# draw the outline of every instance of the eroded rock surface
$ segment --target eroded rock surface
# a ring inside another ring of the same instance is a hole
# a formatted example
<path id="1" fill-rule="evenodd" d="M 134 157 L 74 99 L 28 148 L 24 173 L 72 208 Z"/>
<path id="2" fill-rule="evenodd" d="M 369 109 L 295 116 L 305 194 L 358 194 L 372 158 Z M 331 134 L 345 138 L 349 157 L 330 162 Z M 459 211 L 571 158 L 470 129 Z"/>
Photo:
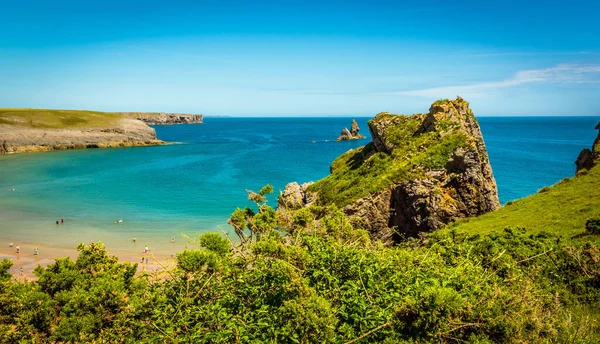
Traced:
<path id="1" fill-rule="evenodd" d="M 164 113 L 122 113 L 126 116 L 140 120 L 149 125 L 159 125 L 182 124 L 194 124 L 203 122 L 203 115 L 195 114 L 186 114 Z"/>
<path id="2" fill-rule="evenodd" d="M 278 199 L 278 209 L 282 209 L 295 210 L 302 208 L 302 207 L 311 205 L 315 200 L 317 196 L 313 193 L 307 191 L 308 187 L 313 183 L 311 182 L 300 184 L 296 182 L 293 182 L 288 184 L 284 187 L 284 191 L 280 195 Z"/>
<path id="3" fill-rule="evenodd" d="M 155 130 L 139 120 L 124 118 L 110 124 L 107 128 L 69 128 L 61 129 L 39 128 L 30 128 L 4 124 L 0 124 L 0 153 L 13 153 L 46 151 L 66 149 L 95 148 L 141 146 L 165 144 L 157 139 Z"/>
<path id="4" fill-rule="evenodd" d="M 586 169 L 590 169 L 595 166 L 600 158 L 600 131 L 594 142 L 591 150 L 587 148 L 583 149 L 580 153 L 575 162 L 576 166 L 576 172 Z M 600 130 L 600 122 L 596 125 L 595 129 Z"/>

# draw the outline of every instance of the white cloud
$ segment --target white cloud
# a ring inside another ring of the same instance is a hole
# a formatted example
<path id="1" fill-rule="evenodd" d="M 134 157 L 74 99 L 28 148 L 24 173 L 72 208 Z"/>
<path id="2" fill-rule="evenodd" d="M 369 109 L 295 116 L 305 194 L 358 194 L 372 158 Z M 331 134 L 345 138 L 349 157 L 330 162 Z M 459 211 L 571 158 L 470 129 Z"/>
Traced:
<path id="1" fill-rule="evenodd" d="M 452 97 L 459 95 L 472 97 L 485 95 L 486 90 L 509 87 L 514 86 L 531 83 L 600 83 L 600 65 L 559 64 L 554 67 L 544 69 L 528 70 L 518 71 L 513 77 L 504 80 L 478 83 L 474 84 L 436 87 L 421 89 L 396 92 L 394 94 L 401 95 L 427 97 L 431 98 Z"/>

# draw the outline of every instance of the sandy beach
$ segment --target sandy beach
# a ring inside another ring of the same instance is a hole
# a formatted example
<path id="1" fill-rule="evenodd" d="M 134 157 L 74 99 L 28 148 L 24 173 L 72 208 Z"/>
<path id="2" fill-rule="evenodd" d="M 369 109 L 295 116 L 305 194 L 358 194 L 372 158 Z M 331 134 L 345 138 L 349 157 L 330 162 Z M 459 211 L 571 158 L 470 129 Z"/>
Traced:
<path id="1" fill-rule="evenodd" d="M 70 257 L 72 260 L 76 260 L 78 253 L 77 248 L 68 249 L 45 245 L 30 245 L 32 244 L 19 245 L 20 249 L 20 253 L 16 254 L 16 245 L 14 242 L 12 248 L 7 244 L 3 244 L 0 250 L 0 260 L 7 259 L 14 263 L 10 270 L 16 280 L 33 280 L 37 279 L 33 272 L 38 265 L 45 267 L 53 262 L 58 258 Z M 171 268 L 176 264 L 175 257 L 176 253 L 184 250 L 186 246 L 185 244 L 172 243 L 170 248 L 159 248 L 155 253 L 151 248 L 149 254 L 142 254 L 144 247 L 142 244 L 132 243 L 133 248 L 139 248 L 139 254 L 134 253 L 132 250 L 113 250 L 107 248 L 108 254 L 119 258 L 119 262 L 127 262 L 138 265 L 137 269 L 138 273 L 145 272 L 151 273 L 160 271 Z M 38 255 L 33 254 L 36 247 L 38 248 Z M 148 258 L 148 263 L 144 262 L 146 257 Z"/>

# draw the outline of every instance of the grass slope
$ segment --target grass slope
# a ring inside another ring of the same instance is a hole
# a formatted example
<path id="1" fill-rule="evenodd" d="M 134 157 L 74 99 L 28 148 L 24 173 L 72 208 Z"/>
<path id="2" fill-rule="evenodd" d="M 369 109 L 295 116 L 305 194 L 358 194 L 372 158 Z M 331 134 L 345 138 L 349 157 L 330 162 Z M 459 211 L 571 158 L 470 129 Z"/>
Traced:
<path id="1" fill-rule="evenodd" d="M 59 110 L 37 109 L 16 109 L 0 108 L 0 124 L 8 124 L 26 128 L 57 129 L 82 128 L 85 127 L 108 127 L 118 122 L 122 117 L 120 114 L 94 111 L 80 110 Z"/>
<path id="2" fill-rule="evenodd" d="M 485 234 L 495 231 L 500 231 L 507 227 L 525 227 L 529 233 L 549 232 L 580 243 L 591 241 L 600 244 L 600 236 L 587 234 L 585 230 L 585 222 L 591 217 L 600 215 L 600 166 L 596 166 L 586 173 L 571 179 L 566 179 L 549 188 L 542 188 L 538 193 L 513 202 L 494 212 L 474 218 L 461 220 L 447 227 L 455 230 L 472 234 Z"/>

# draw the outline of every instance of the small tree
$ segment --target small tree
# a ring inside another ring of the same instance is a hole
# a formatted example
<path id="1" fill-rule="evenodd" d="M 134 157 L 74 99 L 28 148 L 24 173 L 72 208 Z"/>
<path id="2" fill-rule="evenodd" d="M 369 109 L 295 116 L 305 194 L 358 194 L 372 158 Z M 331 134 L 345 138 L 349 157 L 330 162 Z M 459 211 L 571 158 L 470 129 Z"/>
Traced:
<path id="1" fill-rule="evenodd" d="M 245 190 L 248 194 L 248 200 L 252 201 L 257 205 L 258 213 L 255 213 L 252 209 L 247 207 L 243 210 L 238 208 L 233 212 L 227 222 L 233 227 L 236 234 L 239 237 L 242 244 L 256 240 L 260 240 L 260 237 L 268 233 L 275 228 L 277 224 L 276 215 L 276 211 L 265 203 L 267 203 L 266 195 L 273 192 L 273 187 L 268 184 L 261 188 L 258 193 L 251 190 Z M 249 230 L 249 235 L 246 235 L 245 228 Z"/>

